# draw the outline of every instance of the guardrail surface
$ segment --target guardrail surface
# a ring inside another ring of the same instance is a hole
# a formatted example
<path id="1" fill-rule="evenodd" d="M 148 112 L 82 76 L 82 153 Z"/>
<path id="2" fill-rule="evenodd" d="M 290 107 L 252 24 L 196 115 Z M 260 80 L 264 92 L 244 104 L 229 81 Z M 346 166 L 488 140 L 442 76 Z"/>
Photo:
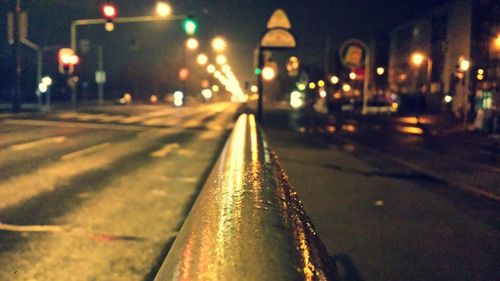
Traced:
<path id="1" fill-rule="evenodd" d="M 157 275 L 155 280 L 327 280 L 338 280 L 335 266 L 330 259 L 326 249 L 316 234 L 309 218 L 305 213 L 300 202 L 279 165 L 253 115 L 242 114 L 239 118 L 236 125 L 211 173 Z"/>

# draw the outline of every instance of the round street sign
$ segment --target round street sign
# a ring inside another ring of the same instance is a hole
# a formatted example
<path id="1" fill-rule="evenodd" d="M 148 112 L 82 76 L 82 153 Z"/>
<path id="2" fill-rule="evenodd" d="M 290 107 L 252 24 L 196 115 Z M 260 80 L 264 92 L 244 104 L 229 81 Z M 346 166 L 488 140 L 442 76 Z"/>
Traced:
<path id="1" fill-rule="evenodd" d="M 340 59 L 343 65 L 352 68 L 358 67 L 364 64 L 367 56 L 367 47 L 361 40 L 351 39 L 344 42 L 340 48 L 339 53 Z"/>

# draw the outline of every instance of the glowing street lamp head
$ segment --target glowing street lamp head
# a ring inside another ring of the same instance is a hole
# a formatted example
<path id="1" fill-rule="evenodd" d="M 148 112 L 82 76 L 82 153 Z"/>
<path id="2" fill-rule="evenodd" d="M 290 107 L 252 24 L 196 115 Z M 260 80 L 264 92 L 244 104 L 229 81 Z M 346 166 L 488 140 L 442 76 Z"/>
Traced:
<path id="1" fill-rule="evenodd" d="M 417 51 L 417 53 L 413 53 L 411 56 L 411 62 L 417 67 L 421 65 L 425 59 L 425 57 L 422 53 L 418 53 Z"/>
<path id="2" fill-rule="evenodd" d="M 459 66 L 460 70 L 465 72 L 466 71 L 470 68 L 470 61 L 466 60 L 467 59 L 462 59 L 461 61 L 460 59 L 460 62 Z"/>
<path id="3" fill-rule="evenodd" d="M 223 65 L 227 63 L 227 58 L 223 55 L 218 55 L 216 58 L 216 63 L 219 65 Z"/>
<path id="4" fill-rule="evenodd" d="M 214 65 L 210 64 L 207 66 L 207 72 L 209 72 L 211 74 L 215 72 L 216 71 L 216 67 Z"/>
<path id="5" fill-rule="evenodd" d="M 220 37 L 217 37 L 213 39 L 211 43 L 213 49 L 218 52 L 221 52 L 225 50 L 227 46 L 226 47 L 226 43 L 224 39 Z"/>
<path id="6" fill-rule="evenodd" d="M 269 81 L 273 79 L 276 75 L 276 74 L 273 68 L 267 66 L 262 69 L 262 73 L 261 74 L 263 79 Z"/>
<path id="7" fill-rule="evenodd" d="M 52 83 L 52 79 L 50 78 L 52 77 L 46 76 L 42 78 L 41 81 L 44 84 L 48 86 L 50 86 Z"/>
<path id="8" fill-rule="evenodd" d="M 349 77 L 351 80 L 355 80 L 357 76 L 355 72 L 351 72 L 349 73 Z"/>
<path id="9" fill-rule="evenodd" d="M 199 54 L 196 59 L 198 64 L 201 65 L 205 65 L 208 61 L 208 57 L 204 54 Z"/>
<path id="10" fill-rule="evenodd" d="M 231 72 L 231 67 L 229 65 L 225 64 L 224 64 L 221 69 L 222 69 L 222 72 L 227 73 Z"/>
<path id="11" fill-rule="evenodd" d="M 194 38 L 189 38 L 186 42 L 186 47 L 190 50 L 194 50 L 198 48 L 199 44 L 198 40 L 197 40 Z"/>
<path id="12" fill-rule="evenodd" d="M 339 78 L 336 76 L 332 76 L 330 80 L 331 83 L 335 85 L 339 83 Z"/>
<path id="13" fill-rule="evenodd" d="M 500 52 L 500 33 L 497 33 L 494 39 L 493 40 L 493 49 L 498 52 Z"/>
<path id="14" fill-rule="evenodd" d="M 385 71 L 386 70 L 382 67 L 378 67 L 376 70 L 377 74 L 379 75 L 383 75 Z"/>
<path id="15" fill-rule="evenodd" d="M 159 1 L 161 2 L 157 2 L 156 7 L 156 14 L 161 17 L 167 17 L 172 14 L 172 11 L 171 6 L 164 2 Z"/>
<path id="16" fill-rule="evenodd" d="M 344 84 L 342 87 L 343 91 L 348 92 L 351 90 L 351 86 L 348 84 Z"/>

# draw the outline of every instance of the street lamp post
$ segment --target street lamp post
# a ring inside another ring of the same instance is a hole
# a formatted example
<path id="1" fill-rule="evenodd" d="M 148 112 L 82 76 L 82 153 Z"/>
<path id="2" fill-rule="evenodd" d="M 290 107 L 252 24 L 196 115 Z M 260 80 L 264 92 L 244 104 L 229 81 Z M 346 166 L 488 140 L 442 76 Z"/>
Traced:
<path id="1" fill-rule="evenodd" d="M 426 108 L 427 104 L 427 97 L 431 92 L 431 84 L 432 64 L 433 64 L 432 60 L 421 53 L 417 52 L 411 55 L 411 62 L 418 68 L 419 68 L 425 60 L 427 64 L 426 79 L 426 95 L 423 97 L 425 98 L 424 103 L 424 109 Z M 417 100 L 416 116 L 417 120 L 417 124 L 420 124 L 421 102 L 422 97 L 419 97 Z"/>

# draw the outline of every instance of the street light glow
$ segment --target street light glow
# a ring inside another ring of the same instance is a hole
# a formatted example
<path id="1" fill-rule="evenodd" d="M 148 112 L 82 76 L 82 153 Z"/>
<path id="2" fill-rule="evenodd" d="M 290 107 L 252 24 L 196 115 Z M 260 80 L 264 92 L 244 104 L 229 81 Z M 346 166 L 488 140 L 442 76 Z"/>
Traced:
<path id="1" fill-rule="evenodd" d="M 323 80 L 319 80 L 317 84 L 318 84 L 319 87 L 324 87 L 325 86 L 325 82 Z"/>
<path id="2" fill-rule="evenodd" d="M 500 34 L 499 32 L 493 40 L 493 46 L 496 51 L 500 51 Z"/>
<path id="3" fill-rule="evenodd" d="M 411 62 L 418 67 L 419 66 L 422 64 L 425 59 L 425 56 L 423 54 L 416 52 L 411 55 Z"/>
<path id="4" fill-rule="evenodd" d="M 335 85 L 339 83 L 339 78 L 336 76 L 332 76 L 330 80 L 331 83 Z"/>
<path id="5" fill-rule="evenodd" d="M 348 84 L 344 84 L 342 87 L 343 91 L 348 92 L 351 90 L 351 86 Z"/>
<path id="6" fill-rule="evenodd" d="M 218 52 L 221 52 L 225 50 L 227 46 L 226 47 L 226 43 L 224 39 L 220 37 L 217 37 L 213 39 L 211 43 L 213 49 Z"/>
<path id="7" fill-rule="evenodd" d="M 216 59 L 216 63 L 219 65 L 223 65 L 227 63 L 227 58 L 223 55 L 217 55 Z"/>
<path id="8" fill-rule="evenodd" d="M 216 68 L 213 64 L 209 64 L 207 67 L 207 71 L 211 74 L 215 72 Z"/>
<path id="9" fill-rule="evenodd" d="M 383 75 L 385 73 L 385 69 L 382 67 L 378 67 L 376 70 L 377 74 L 379 75 Z"/>
<path id="10" fill-rule="evenodd" d="M 156 14 L 161 17 L 168 17 L 170 14 L 171 16 L 172 11 L 171 7 L 167 3 L 160 1 L 161 2 L 157 2 L 156 7 Z"/>
<path id="11" fill-rule="evenodd" d="M 258 91 L 258 87 L 256 85 L 252 85 L 250 89 L 252 93 L 257 93 Z"/>
<path id="12" fill-rule="evenodd" d="M 470 67 L 470 61 L 466 60 L 467 59 L 462 59 L 460 62 L 459 66 L 460 70 L 464 71 L 464 72 L 468 70 Z"/>
<path id="13" fill-rule="evenodd" d="M 273 68 L 268 66 L 265 66 L 262 71 L 262 75 L 263 79 L 268 81 L 273 80 L 276 74 Z"/>
<path id="14" fill-rule="evenodd" d="M 201 65 L 205 65 L 208 61 L 208 57 L 204 54 L 199 54 L 196 59 L 198 64 Z"/>
<path id="15" fill-rule="evenodd" d="M 44 84 L 48 86 L 51 86 L 52 82 L 52 81 L 51 77 L 47 76 L 46 76 L 42 78 L 41 81 Z"/>
<path id="16" fill-rule="evenodd" d="M 349 77 L 351 80 L 355 80 L 357 76 L 355 72 L 351 72 L 349 73 Z"/>
<path id="17" fill-rule="evenodd" d="M 189 38 L 186 42 L 186 47 L 190 50 L 194 50 L 198 48 L 199 44 L 198 40 L 197 40 L 194 38 Z"/>
<path id="18" fill-rule="evenodd" d="M 314 82 L 310 82 L 308 85 L 309 89 L 313 90 L 314 89 L 316 88 L 316 84 Z"/>
<path id="19" fill-rule="evenodd" d="M 231 72 L 231 67 L 229 65 L 225 64 L 224 64 L 221 69 L 222 69 L 222 72 L 227 73 Z"/>

